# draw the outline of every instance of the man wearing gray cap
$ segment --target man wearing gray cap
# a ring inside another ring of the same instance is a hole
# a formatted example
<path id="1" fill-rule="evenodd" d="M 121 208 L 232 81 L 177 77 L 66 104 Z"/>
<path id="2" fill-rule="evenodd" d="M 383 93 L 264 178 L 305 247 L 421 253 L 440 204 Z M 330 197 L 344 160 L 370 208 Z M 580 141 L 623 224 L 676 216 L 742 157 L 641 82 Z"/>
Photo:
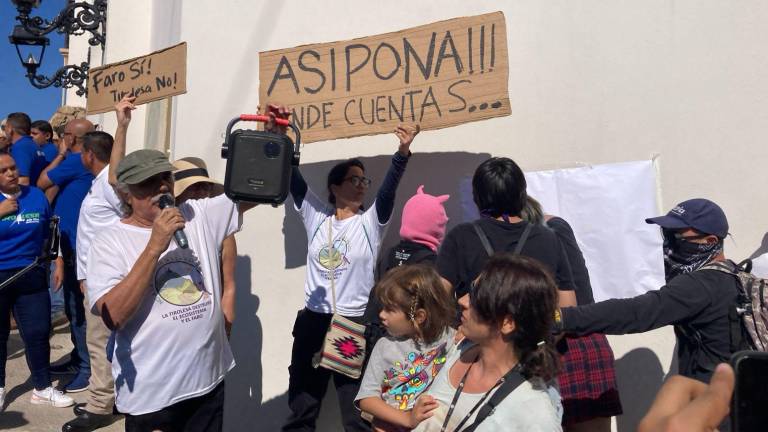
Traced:
<path id="1" fill-rule="evenodd" d="M 629 299 L 613 299 L 589 305 L 562 309 L 559 325 L 566 333 L 577 334 L 603 333 L 616 335 L 645 332 L 668 325 L 674 325 L 677 338 L 678 366 L 681 375 L 708 383 L 717 364 L 728 361 L 732 353 L 746 347 L 747 341 L 738 326 L 728 315 L 737 303 L 739 284 L 736 276 L 714 269 L 704 268 L 708 263 L 723 262 L 736 266 L 726 259 L 723 252 L 723 242 L 728 233 L 728 222 L 722 209 L 714 202 L 704 199 L 692 199 L 679 204 L 664 216 L 646 219 L 647 223 L 657 224 L 661 227 L 664 239 L 665 273 L 667 284 L 659 289 Z"/>
<path id="2" fill-rule="evenodd" d="M 164 430 L 217 431 L 222 428 L 225 374 L 235 365 L 226 337 L 221 302 L 221 275 L 218 251 L 223 239 L 240 229 L 241 211 L 253 205 L 237 205 L 223 195 L 214 198 L 188 201 L 176 208 L 165 204 L 174 200 L 168 196 L 174 190 L 173 167 L 163 153 L 155 150 L 139 150 L 127 155 L 117 167 L 117 191 L 122 204 L 124 217 L 120 222 L 98 234 L 91 245 L 88 257 L 88 298 L 91 306 L 114 332 L 115 338 L 112 366 L 118 411 L 126 414 L 126 431 Z M 172 238 L 179 229 L 186 235 L 189 247 L 180 247 Z"/>

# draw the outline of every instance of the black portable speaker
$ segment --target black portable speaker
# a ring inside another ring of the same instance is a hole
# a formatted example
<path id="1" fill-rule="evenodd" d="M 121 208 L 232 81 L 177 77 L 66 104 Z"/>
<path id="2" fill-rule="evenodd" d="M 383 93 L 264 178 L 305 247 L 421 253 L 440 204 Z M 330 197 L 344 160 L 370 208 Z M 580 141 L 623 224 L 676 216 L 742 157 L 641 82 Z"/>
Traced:
<path id="1" fill-rule="evenodd" d="M 288 136 L 269 132 L 239 129 L 232 132 L 233 126 L 240 121 L 268 121 L 268 116 L 243 114 L 229 122 L 221 154 L 227 161 L 224 187 L 226 195 L 234 201 L 244 201 L 267 204 L 278 205 L 284 202 L 289 192 L 291 169 L 293 165 L 298 165 L 299 159 L 300 133 L 296 127 L 290 124 L 287 120 L 277 119 L 280 124 L 291 127 L 297 136 L 295 145 Z"/>

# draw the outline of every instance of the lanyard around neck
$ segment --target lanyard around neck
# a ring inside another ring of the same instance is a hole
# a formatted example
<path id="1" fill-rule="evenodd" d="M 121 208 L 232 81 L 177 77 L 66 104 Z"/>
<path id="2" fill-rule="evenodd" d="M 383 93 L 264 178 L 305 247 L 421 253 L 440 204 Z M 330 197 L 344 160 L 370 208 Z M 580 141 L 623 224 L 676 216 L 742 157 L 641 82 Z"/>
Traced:
<path id="1" fill-rule="evenodd" d="M 506 379 L 511 373 L 519 368 L 519 362 L 518 365 L 514 366 L 510 371 L 499 379 L 482 397 L 456 427 L 453 431 L 460 431 L 460 430 L 477 410 L 485 401 L 494 390 L 504 383 Z M 450 405 L 448 412 L 441 428 L 441 432 L 445 432 L 462 392 L 472 366 L 476 363 L 479 358 L 479 354 L 465 372 L 458 386 Z M 450 377 L 448 377 L 449 383 L 450 381 Z"/>

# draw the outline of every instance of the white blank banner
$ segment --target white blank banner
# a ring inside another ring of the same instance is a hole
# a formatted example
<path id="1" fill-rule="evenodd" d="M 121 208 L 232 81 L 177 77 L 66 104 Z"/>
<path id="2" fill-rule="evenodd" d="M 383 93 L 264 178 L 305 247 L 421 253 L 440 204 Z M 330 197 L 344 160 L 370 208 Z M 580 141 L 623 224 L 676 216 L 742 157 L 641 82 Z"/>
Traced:
<path id="1" fill-rule="evenodd" d="M 658 226 L 645 224 L 645 218 L 657 216 L 655 171 L 652 161 L 640 161 L 525 173 L 529 195 L 540 201 L 546 213 L 559 216 L 568 221 L 572 227 L 585 258 L 590 275 L 595 301 L 617 298 L 631 297 L 662 286 L 664 282 L 662 240 Z"/>

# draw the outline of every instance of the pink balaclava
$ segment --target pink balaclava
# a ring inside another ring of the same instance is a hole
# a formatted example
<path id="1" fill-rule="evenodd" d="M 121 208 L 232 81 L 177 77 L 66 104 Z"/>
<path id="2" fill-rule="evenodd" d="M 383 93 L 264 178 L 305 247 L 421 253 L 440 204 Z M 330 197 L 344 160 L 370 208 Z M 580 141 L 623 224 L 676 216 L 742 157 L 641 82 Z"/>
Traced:
<path id="1" fill-rule="evenodd" d="M 402 212 L 402 221 L 399 235 L 402 239 L 425 245 L 435 252 L 444 239 L 448 218 L 443 203 L 449 199 L 449 195 L 433 196 L 423 192 L 424 185 L 417 188 L 417 193 L 406 202 Z"/>

